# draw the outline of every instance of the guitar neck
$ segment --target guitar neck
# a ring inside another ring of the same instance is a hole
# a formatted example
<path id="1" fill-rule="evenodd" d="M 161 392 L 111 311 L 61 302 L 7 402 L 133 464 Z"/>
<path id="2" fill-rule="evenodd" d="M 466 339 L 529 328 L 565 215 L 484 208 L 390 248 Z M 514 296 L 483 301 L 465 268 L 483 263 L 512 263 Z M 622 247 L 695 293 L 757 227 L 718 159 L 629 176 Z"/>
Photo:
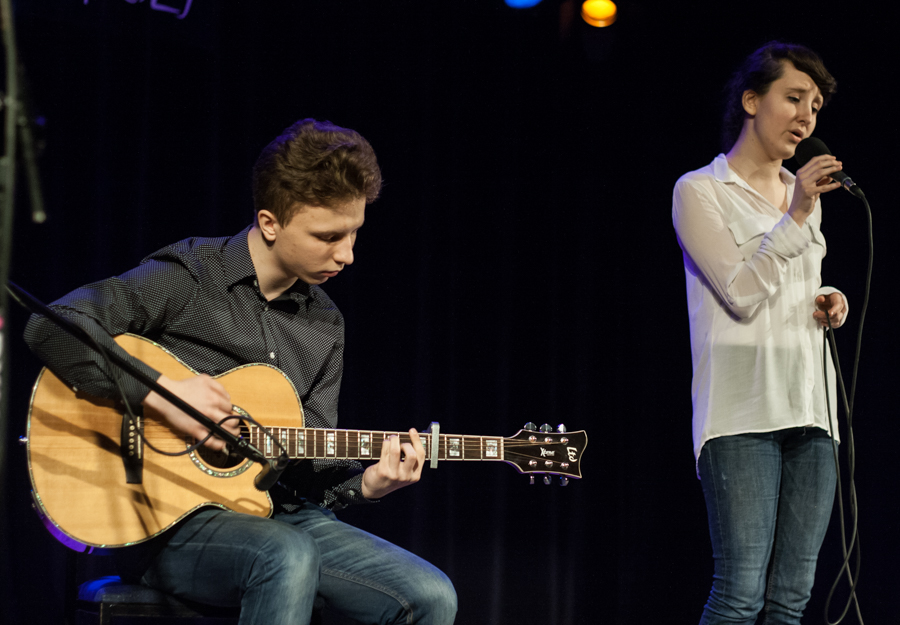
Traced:
<path id="1" fill-rule="evenodd" d="M 370 460 L 380 458 L 383 442 L 393 436 L 399 436 L 401 442 L 411 442 L 409 432 L 395 432 L 306 428 L 268 428 L 271 438 L 259 426 L 249 426 L 249 441 L 268 458 L 276 458 L 283 452 L 275 442 L 277 441 L 291 459 L 339 459 Z M 457 460 L 483 461 L 488 460 L 504 460 L 504 438 L 498 437 L 439 434 L 437 456 L 440 461 Z M 432 436 L 424 432 L 421 436 L 427 458 L 431 457 Z"/>

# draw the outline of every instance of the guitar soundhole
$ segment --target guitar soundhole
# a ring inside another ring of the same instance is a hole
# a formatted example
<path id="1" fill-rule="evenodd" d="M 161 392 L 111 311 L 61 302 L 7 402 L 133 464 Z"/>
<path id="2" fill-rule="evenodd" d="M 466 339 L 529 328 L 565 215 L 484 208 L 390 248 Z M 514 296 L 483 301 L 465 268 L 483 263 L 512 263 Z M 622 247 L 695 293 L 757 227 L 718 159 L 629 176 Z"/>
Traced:
<path id="1" fill-rule="evenodd" d="M 194 453 L 210 468 L 227 471 L 245 462 L 243 457 L 228 450 L 212 450 L 205 446 L 200 446 Z M 246 438 L 249 434 L 249 430 L 242 421 L 241 426 L 241 436 Z"/>

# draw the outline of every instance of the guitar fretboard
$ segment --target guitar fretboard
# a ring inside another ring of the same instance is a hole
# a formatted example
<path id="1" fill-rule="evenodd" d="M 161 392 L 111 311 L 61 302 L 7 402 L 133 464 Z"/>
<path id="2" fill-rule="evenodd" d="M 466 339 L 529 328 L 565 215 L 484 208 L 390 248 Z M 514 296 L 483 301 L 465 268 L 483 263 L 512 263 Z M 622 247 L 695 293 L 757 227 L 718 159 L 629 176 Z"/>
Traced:
<path id="1" fill-rule="evenodd" d="M 291 459 L 347 459 L 364 460 L 380 458 L 383 441 L 392 436 L 399 436 L 402 442 L 411 442 L 409 432 L 393 432 L 303 428 L 277 428 L 268 428 L 274 439 L 278 441 Z M 469 436 L 439 434 L 437 456 L 439 460 L 504 460 L 504 441 L 503 437 Z M 281 453 L 281 449 L 259 426 L 249 426 L 249 441 L 268 458 L 277 458 Z M 426 460 L 430 459 L 432 435 L 423 432 L 420 436 L 426 452 Z"/>

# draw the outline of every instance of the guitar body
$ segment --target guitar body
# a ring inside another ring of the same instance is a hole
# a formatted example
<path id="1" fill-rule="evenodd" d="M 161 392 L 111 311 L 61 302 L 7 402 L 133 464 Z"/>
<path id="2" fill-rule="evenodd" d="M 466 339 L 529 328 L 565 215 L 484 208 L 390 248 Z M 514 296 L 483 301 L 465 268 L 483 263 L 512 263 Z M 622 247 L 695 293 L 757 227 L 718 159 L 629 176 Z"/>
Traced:
<path id="1" fill-rule="evenodd" d="M 115 402 L 89 396 L 70 387 L 45 368 L 35 384 L 28 419 L 28 467 L 38 511 L 63 534 L 83 544 L 101 547 L 117 547 L 142 542 L 156 536 L 201 506 L 212 505 L 262 517 L 270 516 L 273 507 L 269 494 L 255 490 L 252 482 L 260 469 L 243 459 L 218 469 L 196 452 L 176 457 L 162 455 L 143 445 L 142 484 L 127 484 L 120 446 L 123 416 Z M 295 387 L 279 369 L 259 363 L 237 368 L 216 377 L 230 394 L 233 405 L 273 427 L 302 427 L 304 414 Z M 132 335 L 122 335 L 115 339 L 125 350 L 174 381 L 198 374 L 154 342 Z M 143 423 L 146 440 L 167 452 L 183 451 L 192 441 L 170 429 L 156 413 L 145 409 Z"/>

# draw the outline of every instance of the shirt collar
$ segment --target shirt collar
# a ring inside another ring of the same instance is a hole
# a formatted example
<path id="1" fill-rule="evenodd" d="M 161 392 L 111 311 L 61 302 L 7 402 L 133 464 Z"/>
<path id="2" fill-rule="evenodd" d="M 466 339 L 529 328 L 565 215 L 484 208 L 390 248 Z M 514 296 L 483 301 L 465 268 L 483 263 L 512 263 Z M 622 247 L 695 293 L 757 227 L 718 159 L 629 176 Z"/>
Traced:
<path id="1" fill-rule="evenodd" d="M 734 183 L 746 189 L 751 189 L 747 183 L 729 166 L 727 159 L 724 153 L 720 153 L 713 161 L 713 174 L 717 181 L 728 183 Z M 792 186 L 796 177 L 788 170 L 782 166 L 780 169 L 780 176 L 785 185 Z"/>
<path id="2" fill-rule="evenodd" d="M 249 279 L 256 279 L 256 274 L 249 251 L 248 240 L 248 234 L 252 226 L 247 226 L 244 230 L 229 239 L 225 246 L 224 255 L 225 265 L 224 269 L 228 288 L 240 282 Z"/>
<path id="3" fill-rule="evenodd" d="M 258 289 L 256 282 L 257 276 L 249 250 L 248 236 L 252 227 L 252 223 L 235 236 L 231 237 L 226 244 L 224 253 L 225 265 L 225 274 L 229 289 L 239 282 L 253 282 Z M 275 300 L 283 299 L 288 297 L 298 304 L 305 302 L 309 299 L 319 301 L 320 290 L 298 279 L 295 283 Z"/>

